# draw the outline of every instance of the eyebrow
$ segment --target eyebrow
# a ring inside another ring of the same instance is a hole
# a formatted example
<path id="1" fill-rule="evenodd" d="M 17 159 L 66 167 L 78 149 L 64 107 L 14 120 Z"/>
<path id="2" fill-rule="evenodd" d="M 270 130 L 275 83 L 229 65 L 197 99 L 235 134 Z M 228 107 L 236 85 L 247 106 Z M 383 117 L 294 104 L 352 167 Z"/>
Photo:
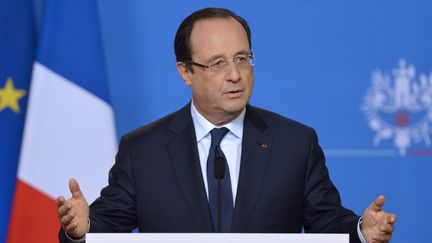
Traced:
<path id="1" fill-rule="evenodd" d="M 250 50 L 240 50 L 242 51 L 238 51 L 235 55 L 245 54 L 248 55 L 252 53 L 252 51 Z"/>
<path id="2" fill-rule="evenodd" d="M 223 59 L 227 58 L 222 54 L 217 54 L 215 55 L 210 57 L 207 61 L 207 62 L 211 62 L 215 60 L 221 58 L 225 58 Z M 234 56 L 240 55 L 243 54 L 248 55 L 252 53 L 250 50 L 241 50 L 237 52 L 236 52 Z"/>

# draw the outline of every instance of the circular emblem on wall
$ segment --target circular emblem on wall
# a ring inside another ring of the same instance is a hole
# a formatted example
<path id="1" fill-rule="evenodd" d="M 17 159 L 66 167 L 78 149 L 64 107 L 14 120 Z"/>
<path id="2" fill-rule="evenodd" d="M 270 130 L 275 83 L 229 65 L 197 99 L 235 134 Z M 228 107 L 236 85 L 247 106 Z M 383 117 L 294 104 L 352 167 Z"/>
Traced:
<path id="1" fill-rule="evenodd" d="M 394 145 L 402 156 L 406 155 L 408 148 L 416 143 L 422 143 L 428 148 L 432 145 L 431 139 L 432 125 L 432 71 L 429 75 L 422 73 L 416 76 L 416 67 L 412 64 L 408 64 L 403 58 L 399 62 L 399 66 L 388 73 L 378 70 L 372 71 L 371 84 L 365 96 L 361 107 L 367 118 L 369 127 L 375 132 L 372 145 L 379 146 L 381 141 L 392 139 Z"/>

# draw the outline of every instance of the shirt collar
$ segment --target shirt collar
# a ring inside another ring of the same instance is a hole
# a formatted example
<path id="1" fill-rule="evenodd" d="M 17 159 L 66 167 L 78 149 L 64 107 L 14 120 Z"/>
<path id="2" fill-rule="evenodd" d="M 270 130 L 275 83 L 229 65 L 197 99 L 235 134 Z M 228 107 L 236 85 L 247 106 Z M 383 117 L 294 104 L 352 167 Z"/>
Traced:
<path id="1" fill-rule="evenodd" d="M 237 118 L 230 122 L 221 126 L 216 126 L 209 121 L 203 116 L 197 110 L 192 101 L 191 104 L 191 111 L 192 119 L 194 124 L 197 142 L 200 142 L 213 128 L 217 128 L 224 127 L 228 128 L 233 135 L 242 140 L 244 119 L 246 108 L 244 108 Z"/>

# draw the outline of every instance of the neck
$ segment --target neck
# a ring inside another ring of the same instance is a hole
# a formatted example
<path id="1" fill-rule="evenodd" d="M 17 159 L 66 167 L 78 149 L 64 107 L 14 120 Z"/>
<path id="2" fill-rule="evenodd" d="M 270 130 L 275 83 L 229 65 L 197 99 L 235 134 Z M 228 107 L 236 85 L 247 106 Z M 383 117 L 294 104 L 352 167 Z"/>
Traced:
<path id="1" fill-rule="evenodd" d="M 203 112 L 201 112 L 197 107 L 198 112 L 205 118 L 210 122 L 216 126 L 221 126 L 226 124 L 232 121 L 238 117 L 240 115 L 241 111 L 236 113 L 224 114 L 221 115 L 217 114 L 210 114 Z"/>
<path id="2" fill-rule="evenodd" d="M 216 126 L 222 126 L 232 121 L 238 117 L 241 113 L 243 110 L 243 109 L 238 112 L 231 113 L 227 113 L 225 112 L 221 114 L 222 113 L 215 113 L 217 112 L 209 113 L 211 112 L 206 112 L 194 103 L 194 105 L 197 111 L 207 120 Z"/>

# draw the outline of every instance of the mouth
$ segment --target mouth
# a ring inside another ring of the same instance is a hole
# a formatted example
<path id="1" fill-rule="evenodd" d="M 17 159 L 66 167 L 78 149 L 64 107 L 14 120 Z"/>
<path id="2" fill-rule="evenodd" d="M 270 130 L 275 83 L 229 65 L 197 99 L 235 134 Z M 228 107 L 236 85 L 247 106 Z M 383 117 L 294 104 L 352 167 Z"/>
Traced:
<path id="1" fill-rule="evenodd" d="M 225 91 L 225 95 L 229 98 L 237 98 L 242 96 L 243 92 L 243 90 L 239 89 L 232 89 L 234 90 L 230 90 L 226 92 Z"/>

